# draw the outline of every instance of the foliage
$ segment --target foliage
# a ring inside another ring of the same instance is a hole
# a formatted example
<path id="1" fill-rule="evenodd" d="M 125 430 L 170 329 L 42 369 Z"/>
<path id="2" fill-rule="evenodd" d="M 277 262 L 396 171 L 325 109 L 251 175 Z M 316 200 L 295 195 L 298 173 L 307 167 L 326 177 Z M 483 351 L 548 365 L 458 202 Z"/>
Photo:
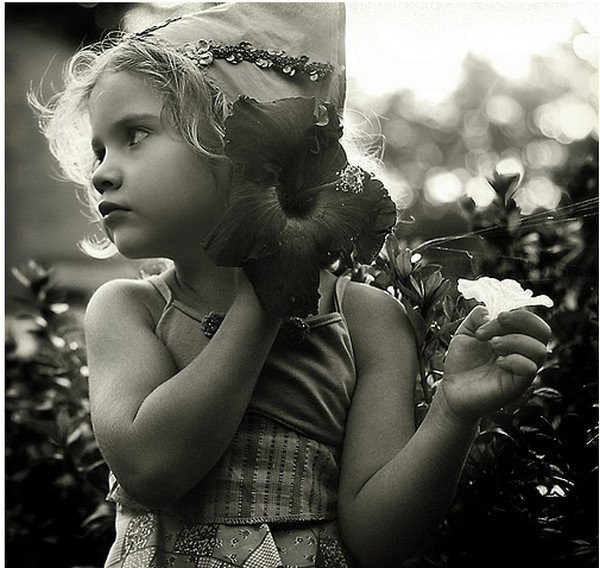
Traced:
<path id="1" fill-rule="evenodd" d="M 545 223 L 545 215 L 522 216 L 513 198 L 517 177 L 496 175 L 490 182 L 497 196 L 486 209 L 477 209 L 471 201 L 462 202 L 471 230 L 460 238 L 482 238 L 486 244 L 471 258 L 474 275 L 513 278 L 531 284 L 554 299 L 556 307 L 548 319 L 555 333 L 548 357 L 527 393 L 516 403 L 485 418 L 468 458 L 455 503 L 440 531 L 434 545 L 405 565 L 435 567 L 503 566 L 516 564 L 515 553 L 518 549 L 518 566 L 592 566 L 597 564 L 597 522 L 595 505 L 598 501 L 597 444 L 598 311 L 595 278 L 598 263 L 583 252 L 597 241 L 597 216 L 571 219 L 576 207 L 567 203 L 553 213 L 552 223 Z M 389 291 L 402 301 L 411 320 L 419 346 L 421 409 L 426 408 L 442 375 L 441 365 L 451 334 L 472 305 L 457 297 L 437 264 L 426 264 L 421 256 L 429 246 L 457 237 L 431 239 L 412 250 L 403 247 L 395 236 L 388 240 L 384 254 L 373 266 L 360 268 L 353 277 Z M 597 154 L 592 153 L 570 174 L 574 177 L 565 185 L 584 194 L 582 202 L 597 196 Z"/>
<path id="2" fill-rule="evenodd" d="M 69 315 L 69 308 L 54 285 L 52 272 L 31 260 L 25 268 L 13 271 L 14 276 L 23 284 L 26 295 L 20 298 L 25 310 L 21 315 L 7 319 L 5 420 L 6 452 L 5 484 L 6 494 L 6 566 L 15 568 L 44 566 L 69 567 L 82 564 L 101 565 L 114 535 L 111 533 L 114 516 L 113 505 L 104 501 L 108 471 L 100 455 L 91 427 L 88 396 L 86 354 L 80 318 Z"/>

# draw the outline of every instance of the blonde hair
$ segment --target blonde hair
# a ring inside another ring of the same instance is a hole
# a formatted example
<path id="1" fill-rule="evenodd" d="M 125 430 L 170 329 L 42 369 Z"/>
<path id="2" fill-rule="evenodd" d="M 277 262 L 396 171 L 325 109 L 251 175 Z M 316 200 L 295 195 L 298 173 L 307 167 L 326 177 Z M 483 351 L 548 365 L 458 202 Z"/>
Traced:
<path id="1" fill-rule="evenodd" d="M 115 31 L 102 41 L 80 50 L 67 62 L 64 72 L 64 90 L 52 96 L 45 104 L 37 93 L 30 92 L 27 99 L 38 114 L 41 131 L 49 141 L 50 150 L 58 162 L 65 179 L 76 184 L 78 197 L 88 209 L 91 221 L 102 221 L 97 207 L 100 197 L 91 180 L 95 162 L 95 157 L 91 147 L 91 130 L 87 106 L 91 92 L 103 74 L 125 71 L 142 76 L 150 87 L 161 96 L 163 101 L 163 116 L 195 151 L 213 164 L 224 159 L 224 123 L 231 109 L 231 103 L 211 80 L 201 73 L 192 61 L 163 42 L 143 40 Z M 78 244 L 86 254 L 98 258 L 108 258 L 118 251 L 107 235 L 100 239 L 89 236 Z"/>

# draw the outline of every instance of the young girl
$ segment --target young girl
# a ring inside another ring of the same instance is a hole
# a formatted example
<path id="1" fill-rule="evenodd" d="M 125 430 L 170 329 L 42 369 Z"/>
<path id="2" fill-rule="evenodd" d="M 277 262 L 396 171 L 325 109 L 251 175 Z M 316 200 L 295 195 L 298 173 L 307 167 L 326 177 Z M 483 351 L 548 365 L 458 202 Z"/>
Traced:
<path id="1" fill-rule="evenodd" d="M 520 308 L 487 322 L 484 307 L 475 308 L 458 329 L 447 354 L 443 380 L 424 422 L 415 433 L 413 391 L 418 362 L 410 324 L 399 302 L 382 291 L 335 276 L 323 267 L 327 258 L 370 260 L 393 224 L 389 196 L 370 174 L 348 164 L 339 142 L 337 115 L 344 103 L 343 50 L 343 6 L 328 4 L 246 4 L 221 6 L 83 51 L 70 64 L 66 89 L 45 110 L 43 125 L 55 153 L 71 178 L 90 189 L 89 199 L 111 242 L 86 244 L 99 257 L 116 249 L 128 258 L 169 258 L 174 266 L 145 280 L 116 280 L 101 287 L 90 301 L 86 315 L 92 419 L 97 440 L 111 472 L 108 499 L 116 503 L 116 539 L 104 566 L 292 567 L 394 567 L 417 549 L 450 505 L 479 417 L 519 397 L 543 362 L 550 329 L 540 318 Z"/>

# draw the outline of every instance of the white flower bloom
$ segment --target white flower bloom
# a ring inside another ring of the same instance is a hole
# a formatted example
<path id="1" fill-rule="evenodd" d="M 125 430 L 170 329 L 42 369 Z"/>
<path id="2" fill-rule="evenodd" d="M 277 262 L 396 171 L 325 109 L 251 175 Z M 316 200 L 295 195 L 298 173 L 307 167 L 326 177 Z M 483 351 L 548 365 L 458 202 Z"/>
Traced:
<path id="1" fill-rule="evenodd" d="M 517 281 L 510 279 L 499 280 L 488 277 L 481 277 L 476 280 L 458 279 L 458 291 L 467 299 L 474 299 L 484 304 L 489 313 L 490 319 L 496 318 L 499 313 L 521 307 L 539 305 L 550 307 L 554 305 L 552 300 L 546 295 L 534 296 L 531 290 L 524 290 Z"/>

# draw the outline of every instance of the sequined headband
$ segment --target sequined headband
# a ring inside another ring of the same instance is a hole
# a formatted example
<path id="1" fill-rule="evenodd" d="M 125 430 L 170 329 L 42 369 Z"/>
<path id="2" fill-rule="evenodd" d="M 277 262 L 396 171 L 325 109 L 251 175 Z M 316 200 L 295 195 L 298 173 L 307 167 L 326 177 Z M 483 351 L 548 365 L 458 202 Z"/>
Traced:
<path id="1" fill-rule="evenodd" d="M 311 81 L 318 81 L 335 71 L 334 65 L 329 62 L 325 63 L 310 61 L 306 55 L 295 57 L 287 55 L 284 50 L 268 49 L 264 50 L 253 47 L 249 41 L 241 41 L 236 45 L 225 45 L 209 40 L 201 39 L 193 43 L 188 43 L 177 46 L 176 50 L 190 59 L 201 69 L 208 67 L 218 58 L 232 64 L 237 64 L 243 61 L 251 62 L 261 69 L 274 69 L 289 77 L 299 74 L 306 74 Z M 158 30 L 182 18 L 178 17 L 168 20 L 162 24 L 147 29 L 133 35 L 134 38 L 143 39 Z"/>

